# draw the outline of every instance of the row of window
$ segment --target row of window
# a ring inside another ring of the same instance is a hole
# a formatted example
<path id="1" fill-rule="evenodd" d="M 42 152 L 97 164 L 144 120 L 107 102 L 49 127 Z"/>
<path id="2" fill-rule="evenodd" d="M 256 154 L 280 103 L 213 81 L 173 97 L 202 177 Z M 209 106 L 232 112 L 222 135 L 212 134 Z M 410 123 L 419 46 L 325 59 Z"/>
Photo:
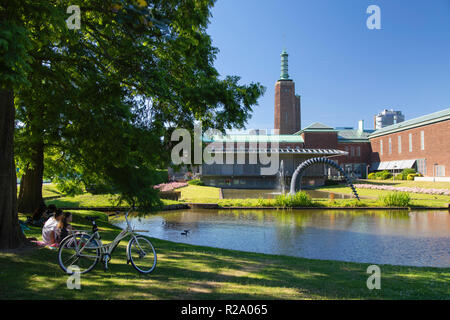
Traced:
<path id="1" fill-rule="evenodd" d="M 352 146 L 351 147 L 347 146 L 345 148 L 346 153 L 347 151 L 348 153 L 347 157 L 360 157 L 361 155 L 361 147 L 359 146 L 356 147 Z"/>
<path id="2" fill-rule="evenodd" d="M 425 150 L 425 140 L 424 131 L 420 131 L 420 150 Z M 409 133 L 408 138 L 408 151 L 411 152 L 413 151 L 413 137 L 412 133 Z M 397 144 L 398 148 L 398 153 L 401 154 L 402 152 L 402 136 L 399 135 L 397 138 L 398 138 Z M 388 138 L 388 153 L 392 155 L 392 138 Z M 383 144 L 383 140 L 380 140 L 380 155 L 384 155 Z"/>

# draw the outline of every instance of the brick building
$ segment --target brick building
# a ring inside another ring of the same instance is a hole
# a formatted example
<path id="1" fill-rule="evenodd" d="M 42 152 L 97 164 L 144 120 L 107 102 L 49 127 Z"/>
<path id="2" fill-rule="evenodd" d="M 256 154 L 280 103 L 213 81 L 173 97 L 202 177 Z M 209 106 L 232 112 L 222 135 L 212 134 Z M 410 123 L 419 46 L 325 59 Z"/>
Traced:
<path id="1" fill-rule="evenodd" d="M 365 178 L 367 175 L 368 165 L 370 161 L 371 148 L 369 138 L 369 134 L 374 131 L 364 129 L 364 123 L 361 119 L 358 124 L 358 130 L 351 127 L 341 128 L 335 128 L 319 123 L 315 123 L 297 132 L 296 135 L 301 135 L 304 141 L 305 148 L 330 148 L 345 151 L 345 154 L 333 158 L 344 170 L 348 174 L 356 178 Z M 327 174 L 332 176 L 336 173 L 333 170 L 329 169 Z"/>
<path id="2" fill-rule="evenodd" d="M 288 77 L 288 55 L 284 49 L 281 55 L 281 75 L 275 86 L 274 122 L 275 134 L 271 135 L 261 132 L 254 134 L 229 135 L 224 137 L 206 137 L 203 141 L 214 147 L 214 153 L 234 158 L 235 164 L 203 164 L 201 168 L 203 179 L 207 185 L 234 188 L 273 188 L 277 182 L 277 175 L 263 176 L 259 173 L 265 165 L 261 163 L 249 164 L 249 158 L 262 148 L 278 154 L 279 162 L 283 161 L 284 172 L 288 181 L 299 164 L 309 158 L 323 156 L 331 158 L 339 164 L 347 174 L 355 178 L 366 178 L 369 171 L 389 170 L 395 173 L 407 168 L 414 168 L 426 177 L 450 177 L 450 109 L 444 110 L 417 118 L 387 126 L 377 130 L 368 130 L 364 128 L 364 122 L 360 120 L 356 129 L 352 127 L 334 128 L 317 122 L 301 129 L 301 107 L 300 96 L 295 93 L 295 82 Z M 320 164 L 306 170 L 304 182 L 309 185 L 322 184 L 326 177 L 334 177 L 339 173 Z M 238 163 L 238 156 L 245 159 L 245 163 Z M 270 145 L 275 142 L 277 147 Z"/>
<path id="3" fill-rule="evenodd" d="M 383 128 L 372 133 L 369 137 L 372 149 L 371 158 L 371 171 L 383 170 L 398 171 L 405 168 L 414 168 L 419 172 L 425 176 L 432 177 L 450 177 L 450 108 Z"/>

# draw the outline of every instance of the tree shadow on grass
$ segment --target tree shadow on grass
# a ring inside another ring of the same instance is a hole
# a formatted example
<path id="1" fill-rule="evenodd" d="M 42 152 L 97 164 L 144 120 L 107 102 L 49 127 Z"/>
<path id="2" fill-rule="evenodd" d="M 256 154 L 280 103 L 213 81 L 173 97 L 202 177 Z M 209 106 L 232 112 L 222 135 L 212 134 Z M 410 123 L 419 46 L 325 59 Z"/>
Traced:
<path id="1" fill-rule="evenodd" d="M 288 299 L 317 298 L 332 299 L 385 298 L 404 299 L 419 298 L 440 299 L 448 297 L 449 269 L 443 269 L 382 266 L 382 290 L 368 290 L 366 286 L 367 276 L 366 271 L 367 265 L 332 261 L 323 261 L 277 256 L 261 256 L 257 254 L 220 250 L 176 244 L 153 239 L 159 255 L 159 262 L 155 271 L 149 275 L 141 275 L 130 265 L 126 264 L 124 243 L 115 252 L 108 271 L 104 272 L 99 264 L 91 273 L 81 276 L 82 290 L 69 290 L 66 285 L 67 277 L 60 269 L 56 260 L 56 251 L 42 249 L 23 254 L 0 254 L 0 278 L 3 289 L 0 293 L 0 299 L 246 299 Z M 424 271 L 417 275 L 417 270 Z"/>
<path id="2" fill-rule="evenodd" d="M 368 264 L 312 260 L 293 257 L 269 255 L 188 245 L 155 239 L 151 239 L 158 253 L 158 264 L 154 272 L 149 275 L 141 275 L 130 265 L 126 264 L 125 249 L 127 241 L 122 242 L 114 253 L 108 271 L 103 271 L 100 263 L 92 272 L 81 276 L 81 290 L 69 290 L 66 285 L 67 277 L 59 267 L 57 260 L 57 251 L 46 249 L 33 250 L 21 253 L 0 253 L 0 299 L 304 299 L 383 299 L 450 299 L 450 269 L 380 266 L 382 271 L 382 290 L 368 290 L 366 284 L 368 276 L 366 272 Z M 120 230 L 100 220 L 98 226 L 106 231 L 102 233 L 102 239 L 106 242 L 111 241 Z M 89 228 L 80 216 L 74 220 L 84 229 Z M 31 229 L 36 234 L 40 230 Z"/>

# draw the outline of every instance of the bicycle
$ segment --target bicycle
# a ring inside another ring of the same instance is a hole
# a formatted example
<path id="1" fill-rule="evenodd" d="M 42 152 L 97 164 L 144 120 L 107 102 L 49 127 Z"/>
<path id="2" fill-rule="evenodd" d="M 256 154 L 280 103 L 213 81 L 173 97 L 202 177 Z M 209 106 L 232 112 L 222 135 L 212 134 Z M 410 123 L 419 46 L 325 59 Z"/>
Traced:
<path id="1" fill-rule="evenodd" d="M 111 243 L 103 246 L 96 221 L 97 217 L 86 217 L 87 220 L 92 222 L 92 234 L 82 231 L 76 231 L 66 237 L 61 241 L 58 253 L 58 262 L 63 271 L 69 274 L 74 273 L 69 268 L 73 266 L 78 268 L 81 275 L 92 270 L 101 259 L 104 262 L 105 272 L 108 268 L 108 263 L 111 259 L 111 255 L 121 241 L 129 235 L 131 235 L 131 239 L 128 243 L 126 250 L 127 264 L 131 264 L 138 272 L 145 274 L 149 274 L 156 268 L 157 258 L 156 252 L 151 242 L 146 237 L 136 234 L 136 232 L 147 232 L 147 230 L 134 230 L 127 219 L 131 209 L 126 213 L 125 218 L 127 225 L 116 237 Z"/>

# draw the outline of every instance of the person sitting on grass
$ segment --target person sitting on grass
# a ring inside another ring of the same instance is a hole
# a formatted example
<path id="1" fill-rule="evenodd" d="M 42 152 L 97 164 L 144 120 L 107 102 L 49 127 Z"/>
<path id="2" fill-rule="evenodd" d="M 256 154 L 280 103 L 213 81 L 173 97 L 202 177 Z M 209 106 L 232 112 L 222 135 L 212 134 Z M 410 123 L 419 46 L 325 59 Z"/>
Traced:
<path id="1" fill-rule="evenodd" d="M 43 241 L 46 245 L 51 246 L 55 246 L 53 245 L 57 244 L 56 240 L 56 231 L 58 224 L 61 220 L 63 216 L 63 213 L 61 209 L 57 209 L 54 216 L 49 218 L 44 225 L 43 229 L 42 230 L 42 235 Z"/>
<path id="2" fill-rule="evenodd" d="M 71 224 L 72 220 L 72 214 L 69 212 L 65 212 L 62 217 L 62 218 L 59 222 L 56 229 L 57 241 L 59 243 L 73 231 L 73 228 Z"/>
<path id="3" fill-rule="evenodd" d="M 54 215 L 55 214 L 57 209 L 55 205 L 54 204 L 50 204 L 47 208 L 47 210 L 45 214 L 45 219 L 47 219 Z"/>
<path id="4" fill-rule="evenodd" d="M 47 209 L 46 205 L 43 202 L 34 212 L 29 222 L 28 220 L 27 222 L 33 224 L 31 225 L 42 227 L 47 219 L 46 215 Z"/>

